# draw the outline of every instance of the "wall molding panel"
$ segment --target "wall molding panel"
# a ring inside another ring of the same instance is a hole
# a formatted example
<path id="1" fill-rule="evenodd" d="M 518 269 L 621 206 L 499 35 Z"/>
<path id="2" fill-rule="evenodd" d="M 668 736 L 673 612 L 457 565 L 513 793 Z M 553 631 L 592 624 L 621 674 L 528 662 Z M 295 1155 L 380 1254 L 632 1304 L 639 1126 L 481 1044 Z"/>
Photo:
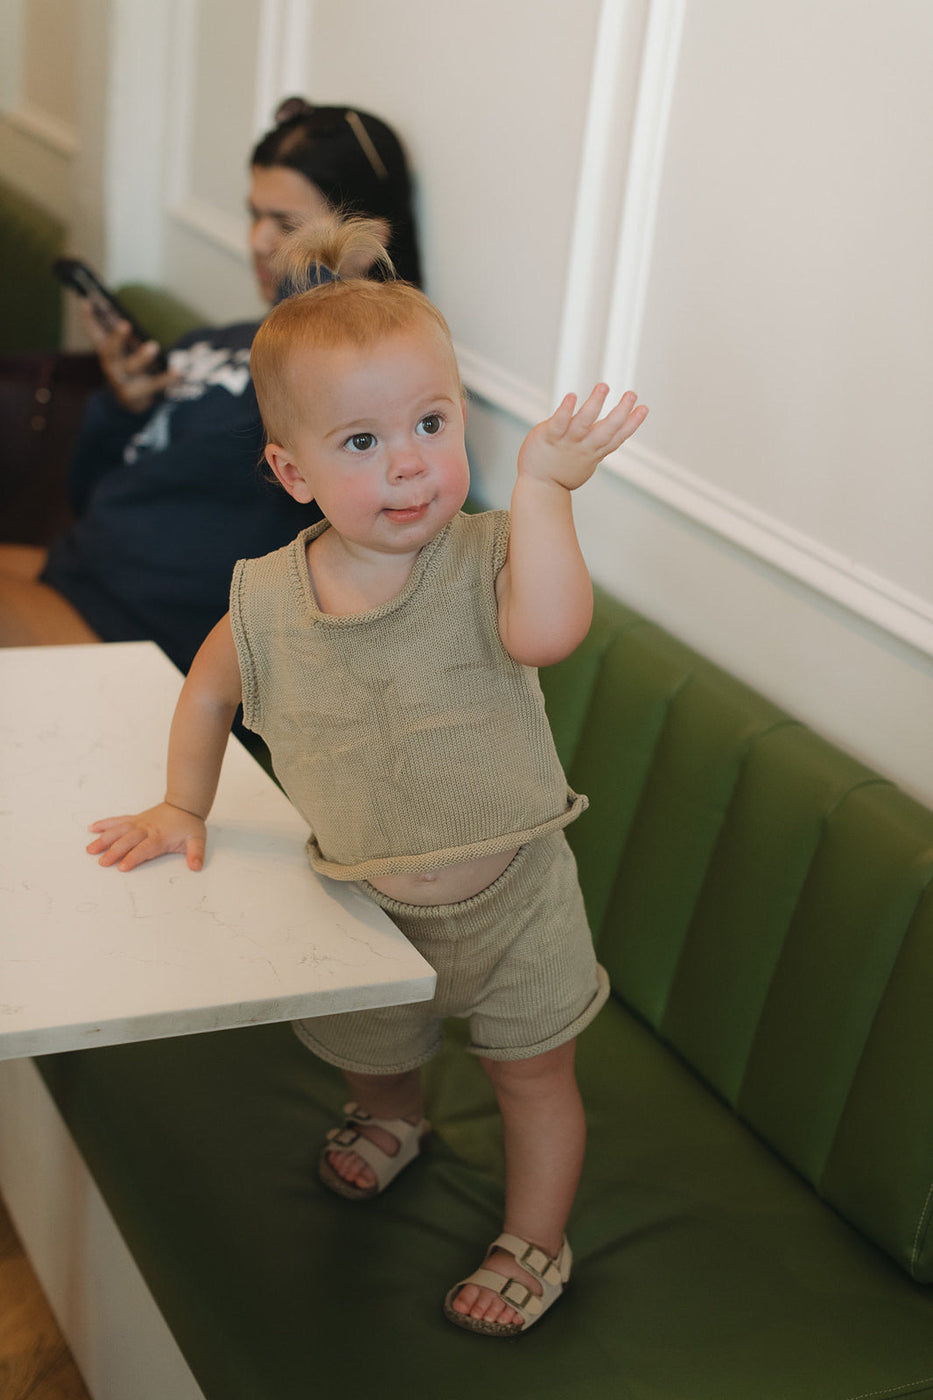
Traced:
<path id="1" fill-rule="evenodd" d="M 246 267 L 248 263 L 242 217 L 233 215 L 192 191 L 190 155 L 194 122 L 194 97 L 197 67 L 197 34 L 198 6 L 195 0 L 174 0 L 171 39 L 173 82 L 169 169 L 168 214 L 175 223 Z M 305 92 L 313 6 L 310 0 L 260 0 L 258 18 L 258 44 L 252 126 L 257 137 L 271 125 L 276 104 L 286 95 Z"/>
<path id="2" fill-rule="evenodd" d="M 615 267 L 601 377 L 626 389 L 636 378 L 638 351 L 647 290 L 668 127 L 683 32 L 686 0 L 651 0 L 647 24 Z"/>
<path id="3" fill-rule="evenodd" d="M 571 387 L 589 385 L 599 372 L 597 357 L 606 332 L 607 301 L 604 269 L 611 271 L 616 251 L 616 229 L 620 211 L 617 171 L 626 161 L 632 126 L 631 82 L 640 62 L 649 0 L 602 0 L 597 29 L 562 316 L 556 359 L 554 385 L 555 402 Z"/>
<path id="4" fill-rule="evenodd" d="M 197 9 L 192 0 L 173 0 L 169 42 L 171 55 L 172 87 L 169 126 L 167 134 L 168 156 L 167 208 L 170 216 L 186 224 L 190 215 L 185 213 L 186 207 L 196 202 L 190 193 L 191 177 L 190 156 L 196 57 Z"/>
<path id="5" fill-rule="evenodd" d="M 242 217 L 235 217 L 211 203 L 190 195 L 172 202 L 168 213 L 173 220 L 204 241 L 245 266 L 249 261 L 244 241 Z"/>
<path id="6" fill-rule="evenodd" d="M 254 114 L 254 127 L 257 137 L 271 125 L 276 105 L 287 95 L 306 95 L 313 24 L 313 0 L 261 0 L 259 23 L 259 49 L 257 57 Z"/>
<path id="7" fill-rule="evenodd" d="M 676 464 L 633 443 L 604 462 L 604 469 L 680 514 L 684 518 L 729 541 L 753 557 L 777 569 L 928 656 L 933 656 L 933 608 L 928 602 L 747 503 Z"/>
<path id="8" fill-rule="evenodd" d="M 933 608 L 928 602 L 739 498 L 715 486 L 688 469 L 646 449 L 634 441 L 605 461 L 600 468 L 682 516 L 684 520 L 736 546 L 750 557 L 775 568 L 813 592 L 827 598 L 927 656 L 933 657 Z M 455 345 L 462 378 L 469 393 L 494 409 L 511 415 L 522 427 L 529 427 L 547 417 L 555 406 L 540 389 L 463 346 Z"/>
<path id="9" fill-rule="evenodd" d="M 507 369 L 460 344 L 454 345 L 463 383 L 467 390 L 493 407 L 511 415 L 523 424 L 531 425 L 550 415 L 556 405 L 550 402 L 547 393 L 539 387 L 512 373 Z"/>
<path id="10" fill-rule="evenodd" d="M 111 6 L 110 33 L 110 76 L 107 92 L 107 137 L 105 145 L 103 205 L 106 229 L 107 276 L 114 280 L 160 280 L 164 269 L 164 240 L 165 184 L 171 158 L 169 117 L 176 98 L 172 43 L 173 25 L 181 5 Z"/>
<path id="11" fill-rule="evenodd" d="M 73 158 L 79 149 L 79 138 L 75 126 L 47 113 L 33 103 L 22 103 L 16 109 L 6 113 L 5 120 L 14 130 L 40 143 L 54 153 L 68 159 Z"/>
<path id="12" fill-rule="evenodd" d="M 191 154 L 194 123 L 194 98 L 197 68 L 197 35 L 198 5 L 192 0 L 175 0 L 171 25 L 170 43 L 173 80 L 168 133 L 169 157 L 169 185 L 167 193 L 167 213 L 170 219 L 204 242 L 244 265 L 247 261 L 242 220 L 193 192 L 191 174 Z M 261 39 L 257 73 L 257 88 L 260 84 L 266 45 L 264 39 L 268 26 L 264 24 L 260 30 Z M 263 5 L 263 19 L 267 10 L 281 8 L 272 0 Z"/>

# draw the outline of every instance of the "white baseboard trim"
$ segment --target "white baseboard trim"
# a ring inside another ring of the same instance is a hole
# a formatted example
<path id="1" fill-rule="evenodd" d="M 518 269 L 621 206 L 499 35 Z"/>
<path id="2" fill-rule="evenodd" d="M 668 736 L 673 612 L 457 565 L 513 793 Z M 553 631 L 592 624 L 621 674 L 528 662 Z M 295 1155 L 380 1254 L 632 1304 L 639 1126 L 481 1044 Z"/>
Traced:
<path id="1" fill-rule="evenodd" d="M 205 1400 L 33 1062 L 25 1059 L 0 1062 L 0 1190 L 21 1240 L 93 1400 Z"/>

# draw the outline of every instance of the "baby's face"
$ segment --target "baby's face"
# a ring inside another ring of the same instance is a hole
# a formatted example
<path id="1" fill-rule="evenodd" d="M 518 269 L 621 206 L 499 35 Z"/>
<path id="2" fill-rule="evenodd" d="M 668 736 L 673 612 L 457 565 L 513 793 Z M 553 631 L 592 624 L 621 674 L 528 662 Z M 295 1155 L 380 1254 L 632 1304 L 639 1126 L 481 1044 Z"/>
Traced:
<path id="1" fill-rule="evenodd" d="M 302 404 L 287 448 L 269 449 L 285 453 L 288 469 L 284 476 L 273 456 L 268 458 L 285 486 L 300 501 L 315 500 L 332 527 L 349 543 L 375 552 L 400 554 L 418 551 L 462 508 L 470 483 L 464 440 L 464 407 L 454 359 L 439 330 L 427 324 L 401 330 L 370 346 L 299 351 L 291 366 L 290 380 Z"/>

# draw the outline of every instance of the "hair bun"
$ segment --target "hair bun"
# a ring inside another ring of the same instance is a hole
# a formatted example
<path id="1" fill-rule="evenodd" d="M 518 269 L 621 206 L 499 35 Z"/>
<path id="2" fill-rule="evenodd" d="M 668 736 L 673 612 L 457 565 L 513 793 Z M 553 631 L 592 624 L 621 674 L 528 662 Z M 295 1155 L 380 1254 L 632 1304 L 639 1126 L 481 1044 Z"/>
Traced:
<path id="1" fill-rule="evenodd" d="M 283 100 L 276 109 L 274 119 L 277 125 L 281 125 L 296 118 L 309 115 L 314 111 L 314 107 L 303 98 L 298 96 L 293 96 Z"/>

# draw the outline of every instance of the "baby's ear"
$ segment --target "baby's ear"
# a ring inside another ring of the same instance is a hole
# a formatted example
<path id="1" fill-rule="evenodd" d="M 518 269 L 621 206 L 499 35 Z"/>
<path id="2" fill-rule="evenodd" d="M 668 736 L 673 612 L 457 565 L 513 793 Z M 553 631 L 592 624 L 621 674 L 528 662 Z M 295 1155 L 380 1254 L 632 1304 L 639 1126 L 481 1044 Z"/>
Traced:
<path id="1" fill-rule="evenodd" d="M 313 493 L 287 448 L 279 444 L 269 443 L 264 450 L 265 459 L 282 486 L 298 503 L 307 504 L 313 500 Z"/>

